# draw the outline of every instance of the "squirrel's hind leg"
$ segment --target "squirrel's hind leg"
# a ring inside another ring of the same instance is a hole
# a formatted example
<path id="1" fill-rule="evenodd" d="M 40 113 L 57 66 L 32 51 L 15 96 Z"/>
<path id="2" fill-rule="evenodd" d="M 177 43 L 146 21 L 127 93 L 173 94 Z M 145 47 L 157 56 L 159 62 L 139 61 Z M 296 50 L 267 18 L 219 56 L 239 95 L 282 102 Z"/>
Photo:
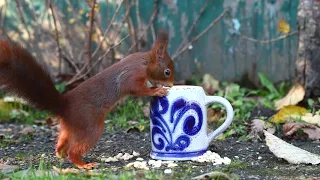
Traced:
<path id="1" fill-rule="evenodd" d="M 59 158 L 64 158 L 68 157 L 68 152 L 70 144 L 69 145 L 70 138 L 69 140 L 70 136 L 70 135 L 67 130 L 63 128 L 63 124 L 61 123 L 60 127 L 61 127 L 60 133 L 57 139 L 56 152 L 56 156 Z"/>
<path id="2" fill-rule="evenodd" d="M 76 138 L 74 138 L 69 139 L 71 140 L 69 148 L 68 155 L 69 160 L 73 162 L 78 168 L 91 169 L 98 166 L 98 163 L 87 163 L 82 160 L 82 156 L 88 152 L 97 142 L 100 138 L 104 130 L 104 121 L 100 121 L 103 123 L 97 124 L 90 124 L 92 130 L 88 131 L 83 131 L 79 130 L 75 131 L 76 134 L 71 135 Z"/>

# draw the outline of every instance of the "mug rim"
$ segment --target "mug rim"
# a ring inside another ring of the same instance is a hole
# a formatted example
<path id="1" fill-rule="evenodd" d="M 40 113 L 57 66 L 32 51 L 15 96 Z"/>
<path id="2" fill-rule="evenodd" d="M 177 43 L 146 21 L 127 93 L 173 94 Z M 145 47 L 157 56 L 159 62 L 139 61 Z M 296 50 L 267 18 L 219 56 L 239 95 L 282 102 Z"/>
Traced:
<path id="1" fill-rule="evenodd" d="M 173 86 L 168 88 L 167 90 L 170 91 L 178 91 L 185 90 L 183 91 L 189 90 L 202 89 L 202 88 L 201 86 L 189 85 L 175 85 Z"/>

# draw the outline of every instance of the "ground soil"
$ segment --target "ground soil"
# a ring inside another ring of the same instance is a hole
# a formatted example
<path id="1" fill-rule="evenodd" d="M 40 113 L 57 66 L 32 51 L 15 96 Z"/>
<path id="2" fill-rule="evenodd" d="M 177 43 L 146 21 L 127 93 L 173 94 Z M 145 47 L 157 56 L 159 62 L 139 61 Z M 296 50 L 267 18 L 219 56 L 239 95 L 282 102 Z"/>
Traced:
<path id="1" fill-rule="evenodd" d="M 320 179 L 320 165 L 292 165 L 281 159 L 277 159 L 269 150 L 264 141 L 255 142 L 247 141 L 238 141 L 238 137 L 230 137 L 225 140 L 212 142 L 208 149 L 219 154 L 223 157 L 229 157 L 233 162 L 231 166 L 221 165 L 212 165 L 212 163 L 184 162 L 178 162 L 179 166 L 174 169 L 177 174 L 181 173 L 186 174 L 190 178 L 209 172 L 217 170 L 237 175 L 241 179 L 288 179 L 303 178 L 307 177 L 311 178 Z M 20 169 L 27 169 L 31 165 L 38 166 L 41 155 L 45 154 L 47 163 L 57 166 L 61 166 L 61 161 L 55 157 L 54 149 L 57 132 L 57 128 L 44 125 L 40 126 L 36 126 L 13 124 L 8 124 L 0 123 L 0 134 L 5 134 L 5 136 L 11 138 L 13 142 L 1 142 L 2 146 L 0 150 L 0 163 L 4 163 L 12 165 L 18 165 Z M 149 132 L 143 132 L 131 131 L 129 132 L 117 132 L 112 134 L 105 132 L 99 142 L 92 151 L 86 155 L 85 160 L 99 162 L 102 157 L 114 156 L 121 152 L 132 153 L 133 150 L 140 153 L 140 157 L 150 160 L 149 153 L 151 149 L 149 138 L 150 140 Z M 307 140 L 290 140 L 289 142 L 297 146 L 313 153 L 320 154 L 320 142 Z M 128 162 L 123 161 L 104 164 L 104 167 L 112 168 L 120 172 L 124 166 L 133 160 L 126 161 Z M 73 167 L 66 159 L 62 164 L 62 167 Z M 25 133 L 29 130 L 30 135 L 21 134 L 22 129 L 28 130 Z M 192 167 L 187 172 L 185 167 Z M 162 172 L 166 167 L 160 168 Z M 30 127 L 34 130 L 33 132 Z"/>

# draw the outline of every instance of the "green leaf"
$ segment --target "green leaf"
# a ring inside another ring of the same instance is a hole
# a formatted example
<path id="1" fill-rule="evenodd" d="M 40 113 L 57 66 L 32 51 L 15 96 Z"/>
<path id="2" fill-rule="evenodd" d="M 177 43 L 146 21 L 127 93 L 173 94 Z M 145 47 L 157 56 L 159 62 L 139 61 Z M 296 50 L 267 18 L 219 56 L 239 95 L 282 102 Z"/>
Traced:
<path id="1" fill-rule="evenodd" d="M 269 90 L 269 92 L 278 96 L 280 96 L 279 92 L 277 90 L 274 86 L 272 82 L 269 80 L 265 74 L 259 72 L 258 74 L 260 81 L 263 86 Z"/>
<path id="2" fill-rule="evenodd" d="M 312 99 L 310 98 L 309 97 L 308 102 L 309 107 L 312 107 L 314 105 L 315 101 Z"/>
<path id="3" fill-rule="evenodd" d="M 55 84 L 55 87 L 57 90 L 58 91 L 61 93 L 65 91 L 66 87 L 66 83 L 65 82 L 61 82 L 63 83 Z"/>

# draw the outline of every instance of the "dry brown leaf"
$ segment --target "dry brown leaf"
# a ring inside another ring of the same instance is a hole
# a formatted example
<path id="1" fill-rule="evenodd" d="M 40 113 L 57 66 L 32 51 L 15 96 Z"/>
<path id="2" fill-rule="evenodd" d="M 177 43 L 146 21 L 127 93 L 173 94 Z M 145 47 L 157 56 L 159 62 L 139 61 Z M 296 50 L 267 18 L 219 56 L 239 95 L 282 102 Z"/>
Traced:
<path id="1" fill-rule="evenodd" d="M 220 111 L 216 111 L 213 109 L 209 109 L 207 112 L 207 119 L 208 123 L 211 123 L 219 121 L 222 115 L 222 112 Z"/>
<path id="2" fill-rule="evenodd" d="M 320 117 L 319 113 L 318 113 L 313 116 L 312 113 L 306 113 L 305 115 L 301 117 L 302 120 L 311 124 L 314 124 L 318 126 L 319 128 L 320 126 Z"/>
<path id="3" fill-rule="evenodd" d="M 283 125 L 283 129 L 285 137 L 286 136 L 290 136 L 294 134 L 300 129 L 305 133 L 307 134 L 309 139 L 320 139 L 320 128 L 314 125 L 306 123 L 302 123 L 290 122 L 292 123 L 287 123 Z"/>
<path id="4" fill-rule="evenodd" d="M 269 149 L 276 157 L 285 159 L 288 162 L 292 164 L 311 164 L 315 165 L 316 164 L 320 164 L 320 155 L 314 154 L 302 149 L 292 145 L 267 132 L 268 131 L 264 131 L 266 143 L 269 148 Z"/>
<path id="5" fill-rule="evenodd" d="M 281 99 L 276 102 L 275 101 L 275 106 L 277 110 L 278 110 L 285 106 L 291 105 L 295 105 L 302 101 L 305 95 L 305 90 L 303 86 L 299 84 L 291 88 L 291 89 L 285 97 Z"/>
<path id="6" fill-rule="evenodd" d="M 308 134 L 309 139 L 316 140 L 316 139 L 320 139 L 320 128 L 316 127 L 317 128 L 312 129 L 314 128 L 303 128 L 302 130 L 307 134 Z"/>
<path id="7" fill-rule="evenodd" d="M 205 91 L 209 94 L 213 94 L 215 91 L 220 90 L 219 81 L 214 78 L 214 77 L 209 74 L 204 74 L 202 83 L 201 84 L 201 85 Z"/>
<path id="8" fill-rule="evenodd" d="M 79 169 L 71 168 L 61 169 L 54 166 L 53 165 L 53 170 L 59 174 L 63 175 L 70 174 L 84 174 L 92 176 L 99 176 L 102 174 L 96 171 L 98 170 L 91 170 Z"/>
<path id="9" fill-rule="evenodd" d="M 253 121 L 252 119 L 251 126 L 251 131 L 255 132 L 256 133 L 264 132 L 263 131 L 266 124 L 266 122 L 262 120 L 258 119 L 254 119 Z"/>
<path id="10" fill-rule="evenodd" d="M 264 121 L 259 119 L 255 119 L 251 121 L 251 131 L 249 135 L 250 139 L 254 141 L 261 140 L 261 136 L 264 130 L 268 131 L 269 133 L 274 134 L 275 132 L 275 127 L 269 122 Z"/>

